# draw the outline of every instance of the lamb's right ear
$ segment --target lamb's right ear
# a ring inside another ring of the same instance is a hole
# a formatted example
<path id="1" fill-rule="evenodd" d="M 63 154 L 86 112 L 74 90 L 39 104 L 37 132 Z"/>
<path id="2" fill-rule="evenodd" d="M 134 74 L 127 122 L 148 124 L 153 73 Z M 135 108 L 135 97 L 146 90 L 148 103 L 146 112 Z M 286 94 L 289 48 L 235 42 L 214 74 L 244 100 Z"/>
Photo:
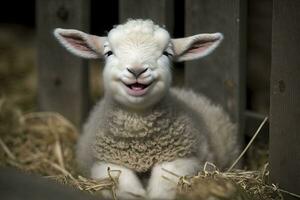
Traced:
<path id="1" fill-rule="evenodd" d="M 54 30 L 54 35 L 63 46 L 72 53 L 80 57 L 92 59 L 102 58 L 103 56 L 103 52 L 104 48 L 103 45 L 106 40 L 106 37 L 101 37 L 93 35 L 88 34 L 77 30 L 69 29 L 64 29 L 58 28 Z"/>

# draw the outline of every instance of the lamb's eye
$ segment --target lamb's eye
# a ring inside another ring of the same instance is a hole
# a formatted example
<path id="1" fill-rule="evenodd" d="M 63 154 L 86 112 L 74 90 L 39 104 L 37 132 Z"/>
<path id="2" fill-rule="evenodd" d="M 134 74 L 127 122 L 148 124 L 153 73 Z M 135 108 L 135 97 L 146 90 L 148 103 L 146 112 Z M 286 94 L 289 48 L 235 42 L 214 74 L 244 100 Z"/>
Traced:
<path id="1" fill-rule="evenodd" d="M 168 57 L 170 56 L 170 57 L 174 56 L 172 54 L 166 51 L 164 51 L 163 54 L 164 55 Z"/>
<path id="2" fill-rule="evenodd" d="M 113 55 L 113 52 L 111 51 L 109 51 L 104 54 L 106 57 L 112 56 L 110 55 Z"/>

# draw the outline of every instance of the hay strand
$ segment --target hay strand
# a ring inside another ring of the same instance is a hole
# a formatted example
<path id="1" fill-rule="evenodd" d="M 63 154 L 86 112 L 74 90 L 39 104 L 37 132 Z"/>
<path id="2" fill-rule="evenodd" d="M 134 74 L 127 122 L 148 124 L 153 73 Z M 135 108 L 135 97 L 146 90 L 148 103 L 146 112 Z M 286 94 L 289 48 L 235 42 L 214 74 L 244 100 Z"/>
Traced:
<path id="1" fill-rule="evenodd" d="M 278 191 L 282 193 L 285 193 L 286 194 L 294 197 L 300 199 L 300 195 L 293 193 L 283 189 L 279 188 L 274 184 L 271 185 L 273 186 L 266 186 L 268 187 L 274 190 L 274 191 Z"/>
<path id="2" fill-rule="evenodd" d="M 248 144 L 247 145 L 242 152 L 229 168 L 227 171 L 232 171 L 232 170 L 244 155 L 246 152 L 250 147 L 259 133 L 260 133 L 260 131 L 268 119 L 268 117 L 265 117 L 263 121 L 258 128 Z"/>
<path id="3" fill-rule="evenodd" d="M 7 155 L 11 160 L 16 160 L 16 156 L 14 156 L 14 155 L 9 149 L 6 144 L 5 144 L 1 138 L 0 139 L 0 145 L 1 147 Z"/>

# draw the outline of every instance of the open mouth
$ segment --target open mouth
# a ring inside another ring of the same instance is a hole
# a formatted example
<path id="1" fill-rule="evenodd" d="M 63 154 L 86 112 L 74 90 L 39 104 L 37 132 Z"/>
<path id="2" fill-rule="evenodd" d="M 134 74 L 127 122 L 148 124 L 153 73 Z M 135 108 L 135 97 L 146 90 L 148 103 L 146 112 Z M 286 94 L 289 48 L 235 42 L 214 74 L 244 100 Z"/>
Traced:
<path id="1" fill-rule="evenodd" d="M 140 96 L 144 95 L 147 91 L 148 88 L 151 84 L 152 83 L 148 84 L 142 84 L 138 82 L 136 82 L 132 84 L 125 84 L 127 87 L 127 91 L 130 95 L 135 96 Z"/>

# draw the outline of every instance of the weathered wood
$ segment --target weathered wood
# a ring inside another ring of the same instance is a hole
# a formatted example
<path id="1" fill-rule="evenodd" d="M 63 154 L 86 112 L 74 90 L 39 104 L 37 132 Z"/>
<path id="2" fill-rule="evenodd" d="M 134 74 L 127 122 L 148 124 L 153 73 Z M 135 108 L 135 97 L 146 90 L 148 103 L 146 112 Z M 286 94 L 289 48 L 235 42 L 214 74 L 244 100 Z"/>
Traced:
<path id="1" fill-rule="evenodd" d="M 270 154 L 271 180 L 276 183 L 282 188 L 291 192 L 300 194 L 300 132 L 299 134 L 300 126 L 300 58 L 299 54 L 300 50 L 300 28 L 299 24 L 300 18 L 300 1 L 296 0 L 273 0 L 273 7 L 272 52 L 271 85 L 270 129 Z M 287 195 L 285 199 L 297 199 Z"/>
<path id="2" fill-rule="evenodd" d="M 0 168 L 0 194 L 1 200 L 53 200 L 53 199 L 58 200 L 97 200 L 95 199 L 102 200 L 97 197 L 79 191 L 65 185 L 59 184 L 57 182 L 44 178 L 39 177 L 35 175 L 31 175 L 23 173 L 14 169 L 6 168 Z"/>
<path id="3" fill-rule="evenodd" d="M 222 32 L 225 38 L 223 42 L 213 54 L 200 60 L 187 62 L 185 66 L 185 78 L 186 86 L 191 88 L 206 95 L 216 103 L 221 104 L 230 115 L 233 121 L 238 123 L 240 132 L 243 131 L 245 103 L 245 79 L 246 57 L 246 21 L 246 6 L 247 2 L 243 0 L 216 0 L 212 1 L 204 0 L 188 0 L 186 3 L 186 15 L 185 22 L 186 36 L 202 33 L 218 32 Z"/>
<path id="4" fill-rule="evenodd" d="M 79 29 L 85 31 L 87 31 L 89 27 L 89 18 L 90 0 L 50 0 L 52 1 L 36 0 L 36 7 L 37 29 L 38 57 L 38 101 L 40 110 L 45 111 L 55 111 L 61 113 L 77 125 L 80 125 L 86 114 L 88 107 L 88 74 L 87 61 L 85 61 L 72 55 L 62 48 L 54 38 L 52 33 L 53 29 L 57 27 Z"/>
<path id="5" fill-rule="evenodd" d="M 173 8 L 174 4 L 173 0 L 120 0 L 119 5 L 119 18 L 121 23 L 125 22 L 128 18 L 136 19 L 137 18 L 146 19 L 150 19 L 154 21 L 156 23 L 160 25 L 165 25 L 167 30 L 172 33 L 173 31 L 174 24 L 173 18 L 174 20 L 174 13 Z"/>

